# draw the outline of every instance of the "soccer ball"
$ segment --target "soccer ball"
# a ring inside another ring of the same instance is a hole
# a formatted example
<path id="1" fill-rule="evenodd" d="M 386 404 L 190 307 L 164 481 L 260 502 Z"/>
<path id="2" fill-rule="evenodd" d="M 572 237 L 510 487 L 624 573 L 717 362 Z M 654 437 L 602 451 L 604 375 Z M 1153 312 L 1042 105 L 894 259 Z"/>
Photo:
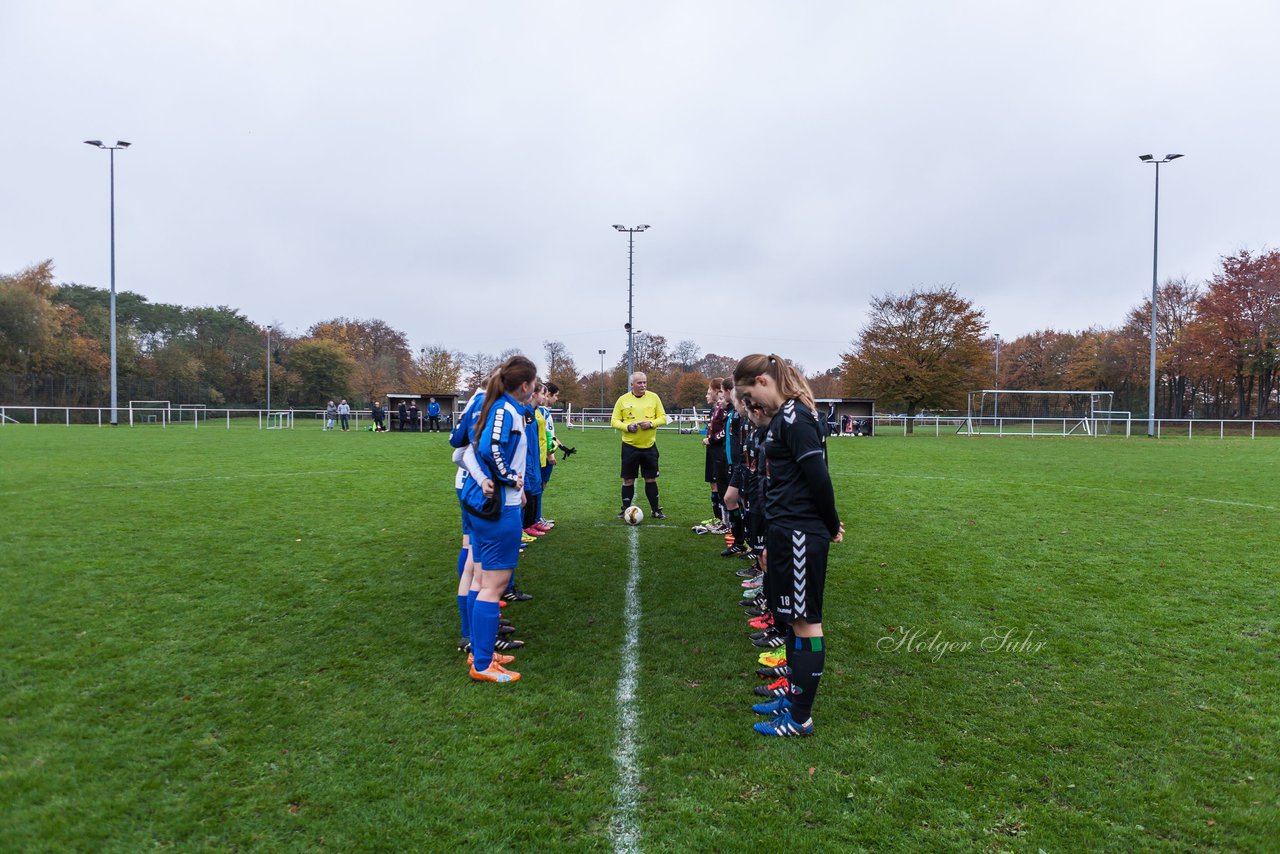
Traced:
<path id="1" fill-rule="evenodd" d="M 624 512 L 623 517 L 626 522 L 631 525 L 638 525 L 644 520 L 644 514 L 640 507 L 631 504 Z"/>

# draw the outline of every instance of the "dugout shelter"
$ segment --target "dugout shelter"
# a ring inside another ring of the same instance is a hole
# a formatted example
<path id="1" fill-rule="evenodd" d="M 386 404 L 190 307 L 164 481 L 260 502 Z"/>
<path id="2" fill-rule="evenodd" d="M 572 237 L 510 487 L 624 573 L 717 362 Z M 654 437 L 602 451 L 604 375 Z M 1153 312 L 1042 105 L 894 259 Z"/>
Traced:
<path id="1" fill-rule="evenodd" d="M 873 434 L 875 413 L 875 400 L 870 398 L 815 398 L 819 417 L 827 421 L 830 435 L 869 436 Z"/>
<path id="2" fill-rule="evenodd" d="M 428 424 L 427 407 L 430 399 L 434 397 L 440 406 L 440 418 L 441 430 L 451 430 L 458 400 L 458 393 L 455 391 L 445 392 L 411 393 L 390 393 L 385 396 L 387 403 L 387 423 L 390 430 L 399 431 L 401 426 L 399 422 L 399 406 L 402 401 L 408 408 L 416 403 L 419 411 L 418 423 L 405 424 L 405 429 L 414 432 L 425 430 Z"/>

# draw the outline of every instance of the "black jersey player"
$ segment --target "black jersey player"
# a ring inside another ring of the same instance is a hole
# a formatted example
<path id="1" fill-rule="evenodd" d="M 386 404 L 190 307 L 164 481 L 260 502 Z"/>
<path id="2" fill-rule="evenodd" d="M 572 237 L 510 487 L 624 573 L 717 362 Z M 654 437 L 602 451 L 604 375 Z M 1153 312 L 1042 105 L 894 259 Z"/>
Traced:
<path id="1" fill-rule="evenodd" d="M 826 467 L 825 432 L 816 413 L 812 393 L 802 374 L 780 356 L 755 354 L 740 360 L 733 373 L 737 392 L 750 408 L 770 418 L 758 457 L 764 480 L 763 493 L 768 530 L 766 538 L 766 565 L 769 606 L 777 622 L 785 626 L 787 664 L 791 672 L 788 693 L 753 708 L 768 718 L 754 725 L 757 731 L 768 736 L 797 736 L 813 734 L 812 709 L 825 661 L 822 615 L 826 568 L 829 544 L 842 542 L 844 530 L 835 504 L 833 487 Z"/>

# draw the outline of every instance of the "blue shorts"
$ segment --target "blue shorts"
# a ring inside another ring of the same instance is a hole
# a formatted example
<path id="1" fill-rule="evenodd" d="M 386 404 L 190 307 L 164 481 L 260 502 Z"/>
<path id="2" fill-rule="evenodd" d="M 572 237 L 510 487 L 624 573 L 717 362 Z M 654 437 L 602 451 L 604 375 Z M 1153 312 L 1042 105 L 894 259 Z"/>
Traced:
<path id="1" fill-rule="evenodd" d="M 456 491 L 459 501 L 462 521 L 462 531 L 464 535 L 470 536 L 472 532 L 471 529 L 471 519 L 474 518 L 463 506 L 462 489 L 458 488 Z"/>
<path id="2" fill-rule="evenodd" d="M 516 568 L 520 552 L 522 507 L 516 505 L 504 506 L 501 517 L 496 520 L 488 520 L 472 515 L 470 522 L 471 556 L 486 570 L 511 570 Z"/>

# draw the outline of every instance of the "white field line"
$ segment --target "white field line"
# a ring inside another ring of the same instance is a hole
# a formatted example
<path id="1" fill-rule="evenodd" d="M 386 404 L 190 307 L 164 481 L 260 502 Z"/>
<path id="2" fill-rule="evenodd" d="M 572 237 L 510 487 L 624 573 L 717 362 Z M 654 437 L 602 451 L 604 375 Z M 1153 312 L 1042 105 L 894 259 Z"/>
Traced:
<path id="1" fill-rule="evenodd" d="M 211 475 L 192 477 L 95 484 L 77 484 L 75 490 L 96 489 L 110 489 L 161 486 L 185 483 L 198 483 L 203 482 L 324 476 L 346 474 L 357 474 L 360 470 L 318 470 L 312 471 L 262 473 L 245 473 L 230 475 Z M 0 491 L 0 496 L 26 495 L 35 490 L 66 490 L 66 485 L 62 483 L 49 483 L 30 487 L 20 490 Z"/>
<path id="2" fill-rule="evenodd" d="M 1015 487 L 1056 488 L 1070 490 L 1129 495 L 1158 499 L 1181 500 L 1192 502 L 1251 508 L 1275 512 L 1280 511 L 1280 507 L 1270 505 L 1225 499 L 1219 499 L 1190 495 L 1161 493 L 1112 487 L 1105 487 L 1065 484 L 1032 483 L 984 478 L 926 475 L 902 474 L 883 472 L 847 472 L 841 471 L 840 476 L 888 478 L 911 480 L 928 480 L 972 482 Z"/>
<path id="3" fill-rule="evenodd" d="M 637 816 L 640 771 L 638 765 L 638 711 L 635 700 L 638 675 L 638 653 L 640 617 L 638 533 L 633 526 L 628 533 L 629 571 L 624 602 L 625 628 L 621 659 L 622 665 L 616 696 L 618 711 L 618 738 L 614 756 L 617 773 L 614 813 L 610 828 L 614 852 L 640 852 L 640 834 Z"/>

